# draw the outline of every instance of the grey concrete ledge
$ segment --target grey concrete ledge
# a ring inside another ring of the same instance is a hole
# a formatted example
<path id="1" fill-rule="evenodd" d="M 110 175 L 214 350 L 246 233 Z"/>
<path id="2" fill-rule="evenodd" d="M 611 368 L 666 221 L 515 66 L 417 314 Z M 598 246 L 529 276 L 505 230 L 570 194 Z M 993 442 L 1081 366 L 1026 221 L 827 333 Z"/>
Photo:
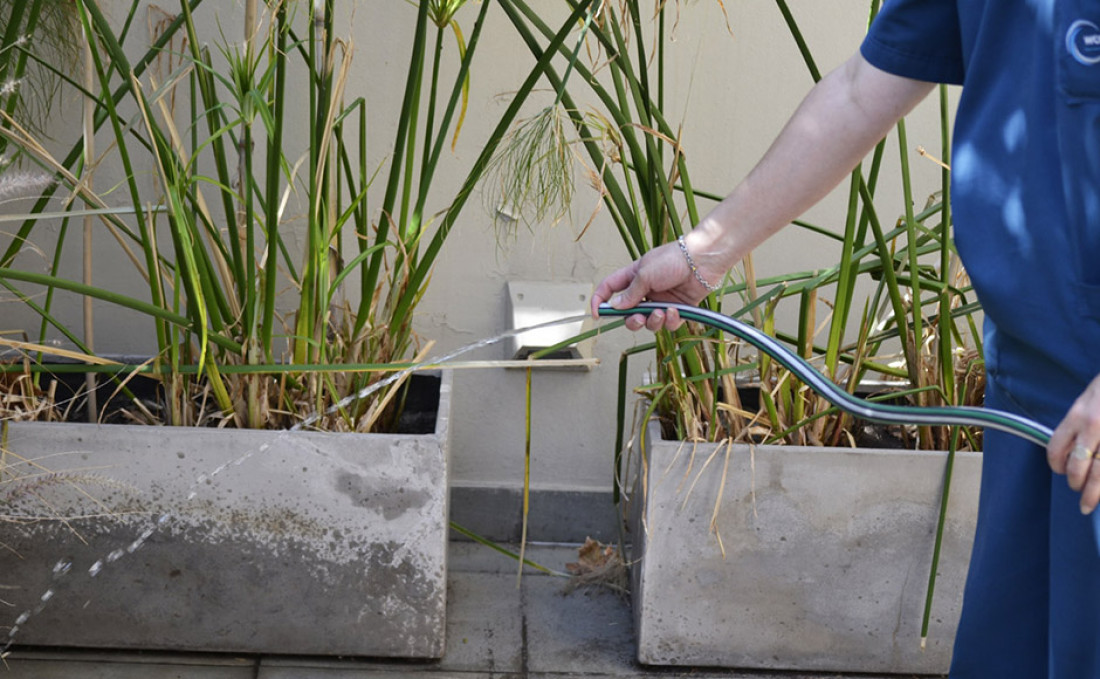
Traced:
<path id="1" fill-rule="evenodd" d="M 620 540 L 619 521 L 619 509 L 613 504 L 611 490 L 558 490 L 532 489 L 530 493 L 530 506 L 527 537 L 529 541 L 556 543 L 583 543 L 588 536 L 606 543 L 616 543 Z M 452 485 L 450 493 L 450 515 L 452 521 L 490 540 L 514 543 L 520 542 L 522 534 L 522 514 L 523 498 L 522 489 L 496 486 L 474 486 Z M 452 540 L 461 538 L 452 532 Z"/>

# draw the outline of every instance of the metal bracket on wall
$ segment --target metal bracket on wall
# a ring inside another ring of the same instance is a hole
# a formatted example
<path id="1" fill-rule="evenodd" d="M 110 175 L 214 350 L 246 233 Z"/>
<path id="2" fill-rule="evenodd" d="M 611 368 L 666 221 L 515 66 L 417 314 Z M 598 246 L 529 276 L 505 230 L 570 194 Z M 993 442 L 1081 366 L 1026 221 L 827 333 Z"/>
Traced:
<path id="1" fill-rule="evenodd" d="M 508 329 L 524 328 L 560 319 L 578 317 L 587 313 L 592 287 L 590 283 L 573 283 L 530 281 L 507 281 Z M 515 336 L 506 344 L 506 358 L 523 360 L 540 350 L 557 345 L 582 332 L 592 321 L 579 319 L 572 322 L 522 333 Z M 560 370 L 591 370 L 598 362 L 592 355 L 592 340 L 588 339 L 565 347 L 542 358 L 552 359 L 554 363 L 541 366 L 537 360 L 533 367 Z"/>

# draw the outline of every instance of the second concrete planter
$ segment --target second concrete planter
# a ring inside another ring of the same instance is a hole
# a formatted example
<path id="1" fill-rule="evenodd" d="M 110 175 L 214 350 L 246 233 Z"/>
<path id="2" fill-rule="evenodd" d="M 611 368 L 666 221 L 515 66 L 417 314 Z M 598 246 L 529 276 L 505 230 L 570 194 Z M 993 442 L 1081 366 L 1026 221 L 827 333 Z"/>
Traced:
<path id="1" fill-rule="evenodd" d="M 416 378 L 439 397 L 434 429 L 428 434 L 368 435 L 30 423 L 9 426 L 7 472 L 24 478 L 21 486 L 8 483 L 8 520 L 0 523 L 0 598 L 8 602 L 0 625 L 14 628 L 11 638 L 16 644 L 231 652 L 438 658 L 444 651 L 448 501 L 450 376 Z M 41 465 L 48 475 L 18 461 L 16 455 Z"/>
<path id="2" fill-rule="evenodd" d="M 646 430 L 646 465 L 637 476 L 631 501 L 635 624 L 639 661 L 647 664 L 887 673 L 947 673 L 976 520 L 981 453 L 959 453 L 955 460 L 946 527 L 927 642 L 923 649 L 920 632 L 945 471 L 946 453 L 887 450 L 695 445 L 661 439 L 659 427 L 652 423 Z"/>

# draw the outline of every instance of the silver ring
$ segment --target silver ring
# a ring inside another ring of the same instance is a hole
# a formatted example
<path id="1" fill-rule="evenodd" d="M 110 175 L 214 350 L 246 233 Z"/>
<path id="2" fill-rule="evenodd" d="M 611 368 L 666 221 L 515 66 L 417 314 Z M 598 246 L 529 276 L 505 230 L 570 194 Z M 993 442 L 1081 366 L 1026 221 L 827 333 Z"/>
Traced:
<path id="1" fill-rule="evenodd" d="M 1094 455 L 1090 449 L 1082 445 L 1076 444 L 1071 454 L 1071 457 L 1076 460 L 1083 461 L 1092 459 Z"/>

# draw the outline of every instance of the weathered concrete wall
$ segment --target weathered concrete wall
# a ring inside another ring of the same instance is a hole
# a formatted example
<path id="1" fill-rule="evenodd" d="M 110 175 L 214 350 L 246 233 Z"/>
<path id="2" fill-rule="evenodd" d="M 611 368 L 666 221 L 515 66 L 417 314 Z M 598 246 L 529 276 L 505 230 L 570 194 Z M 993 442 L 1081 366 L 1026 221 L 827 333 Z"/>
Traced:
<path id="1" fill-rule="evenodd" d="M 927 644 L 922 648 L 921 627 L 938 519 L 946 460 L 946 453 L 765 446 L 693 445 L 661 440 L 657 426 L 649 427 L 647 481 L 634 492 L 632 595 L 639 662 L 661 665 L 689 665 L 896 674 L 939 674 L 948 672 L 974 532 L 981 470 L 981 453 L 958 453 L 955 461 Z"/>
<path id="2" fill-rule="evenodd" d="M 3 646 L 10 637 L 18 644 L 258 653 L 436 658 L 444 654 L 448 526 L 448 449 L 451 395 L 450 378 L 444 378 L 435 432 L 423 435 L 379 435 L 238 431 L 197 428 L 37 423 L 13 423 L 9 430 L 5 473 L 24 480 L 6 483 L 4 499 L 9 515 L 41 519 L 0 522 L 0 570 L 3 574 L 5 609 Z M 53 470 L 46 475 L 21 456 Z"/>

